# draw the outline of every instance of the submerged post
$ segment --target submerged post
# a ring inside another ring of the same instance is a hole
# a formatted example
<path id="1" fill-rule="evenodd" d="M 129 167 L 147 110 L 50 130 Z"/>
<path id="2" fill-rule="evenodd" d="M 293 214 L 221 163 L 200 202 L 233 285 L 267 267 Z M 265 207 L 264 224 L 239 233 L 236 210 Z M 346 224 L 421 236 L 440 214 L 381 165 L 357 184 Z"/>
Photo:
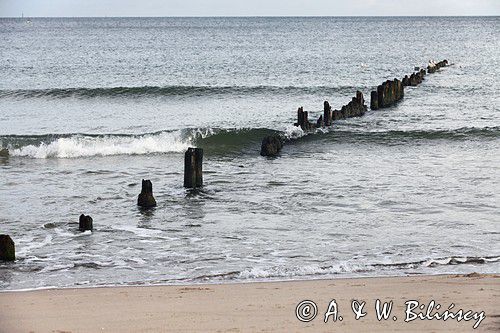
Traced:
<path id="1" fill-rule="evenodd" d="M 143 208 L 151 208 L 157 206 L 156 201 L 153 195 L 152 181 L 148 180 L 144 180 L 143 178 L 142 183 L 142 187 L 141 192 L 138 197 L 137 205 Z"/>
<path id="2" fill-rule="evenodd" d="M 188 148 L 185 154 L 185 159 L 184 182 L 184 187 L 189 188 L 195 188 L 203 186 L 202 163 L 203 165 L 203 149 L 199 148 Z"/>
<path id="3" fill-rule="evenodd" d="M 15 244 L 9 235 L 0 235 L 0 260 L 3 261 L 15 261 Z"/>
<path id="4" fill-rule="evenodd" d="M 91 232 L 93 229 L 93 221 L 92 217 L 82 214 L 79 218 L 79 230 L 83 232 L 84 231 L 90 230 Z"/>

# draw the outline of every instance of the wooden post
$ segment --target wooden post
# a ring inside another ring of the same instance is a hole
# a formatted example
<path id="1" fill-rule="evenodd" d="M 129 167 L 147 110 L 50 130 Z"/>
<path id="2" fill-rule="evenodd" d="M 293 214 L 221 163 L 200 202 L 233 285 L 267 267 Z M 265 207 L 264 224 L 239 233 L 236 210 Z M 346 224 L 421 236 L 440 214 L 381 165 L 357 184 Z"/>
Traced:
<path id="1" fill-rule="evenodd" d="M 403 86 L 409 86 L 410 84 L 408 75 L 405 75 L 405 76 L 402 81 Z"/>
<path id="2" fill-rule="evenodd" d="M 275 135 L 271 135 L 264 138 L 261 145 L 261 150 L 260 155 L 263 156 L 274 156 L 278 155 L 284 144 L 284 140 L 278 135 L 274 134 Z"/>
<path id="3" fill-rule="evenodd" d="M 9 235 L 0 235 L 0 260 L 3 261 L 15 261 L 15 245 L 13 241 Z"/>
<path id="4" fill-rule="evenodd" d="M 357 102 L 363 105 L 365 103 L 363 93 L 360 91 L 356 91 L 356 99 L 359 101 Z"/>
<path id="5" fill-rule="evenodd" d="M 379 109 L 378 99 L 378 95 L 377 91 L 372 91 L 371 94 L 370 107 L 372 110 L 376 110 Z"/>
<path id="6" fill-rule="evenodd" d="M 324 124 L 323 115 L 320 115 L 320 116 L 317 121 L 316 126 L 318 128 L 324 127 Z"/>
<path id="7" fill-rule="evenodd" d="M 304 114 L 303 107 L 299 107 L 297 113 L 297 121 L 296 126 L 297 126 L 302 128 L 304 123 Z"/>
<path id="8" fill-rule="evenodd" d="M 9 150 L 5 148 L 0 148 L 0 157 L 9 157 Z"/>
<path id="9" fill-rule="evenodd" d="M 189 188 L 195 188 L 203 186 L 203 176 L 202 172 L 203 156 L 203 149 L 199 148 L 188 148 L 185 154 L 185 159 L 184 182 L 184 187 Z"/>
<path id="10" fill-rule="evenodd" d="M 93 221 L 92 217 L 81 214 L 79 220 L 79 230 L 83 232 L 84 231 L 90 230 L 91 232 L 93 229 Z"/>
<path id="11" fill-rule="evenodd" d="M 144 180 L 143 178 L 142 183 L 142 187 L 141 192 L 138 197 L 137 205 L 143 208 L 151 208 L 156 206 L 157 204 L 155 199 L 153 195 L 153 191 L 152 182 L 149 180 Z"/>
<path id="12" fill-rule="evenodd" d="M 384 106 L 384 85 L 379 85 L 377 88 L 378 106 L 379 108 L 383 108 Z"/>
<path id="13" fill-rule="evenodd" d="M 332 122 L 332 116 L 331 107 L 328 101 L 325 101 L 324 104 L 324 108 L 323 121 L 325 126 L 331 126 Z"/>

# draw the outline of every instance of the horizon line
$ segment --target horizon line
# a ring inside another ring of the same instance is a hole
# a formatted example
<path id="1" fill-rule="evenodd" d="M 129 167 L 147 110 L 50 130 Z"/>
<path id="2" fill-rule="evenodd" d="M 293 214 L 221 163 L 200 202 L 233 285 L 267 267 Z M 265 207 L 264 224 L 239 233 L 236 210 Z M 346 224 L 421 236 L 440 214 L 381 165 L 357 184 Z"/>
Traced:
<path id="1" fill-rule="evenodd" d="M 282 16 L 276 15 L 209 15 L 205 16 L 189 15 L 159 16 L 109 16 L 105 15 L 101 16 L 0 16 L 0 19 L 43 18 L 357 18 L 355 17 L 374 18 L 415 17 L 500 17 L 499 13 L 494 15 L 280 15 Z"/>

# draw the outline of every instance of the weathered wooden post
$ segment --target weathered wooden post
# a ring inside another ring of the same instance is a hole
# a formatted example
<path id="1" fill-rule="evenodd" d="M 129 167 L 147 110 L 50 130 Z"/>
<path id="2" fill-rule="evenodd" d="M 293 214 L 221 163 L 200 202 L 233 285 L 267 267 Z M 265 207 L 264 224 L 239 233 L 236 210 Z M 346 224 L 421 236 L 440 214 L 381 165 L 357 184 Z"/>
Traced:
<path id="1" fill-rule="evenodd" d="M 199 148 L 188 148 L 185 154 L 185 159 L 184 182 L 184 187 L 189 188 L 195 188 L 203 186 L 203 176 L 202 172 L 203 156 L 203 149 Z"/>
<path id="2" fill-rule="evenodd" d="M 403 99 L 404 97 L 404 86 L 402 82 L 403 81 L 398 81 L 399 88 L 400 92 L 399 95 L 400 93 L 400 99 Z"/>
<path id="3" fill-rule="evenodd" d="M 84 231 L 90 230 L 91 232 L 93 229 L 93 221 L 92 217 L 82 214 L 79 218 L 79 230 L 83 232 Z"/>
<path id="4" fill-rule="evenodd" d="M 304 114 L 303 107 L 299 107 L 297 113 L 297 123 L 295 125 L 299 127 L 303 128 L 304 124 Z"/>
<path id="5" fill-rule="evenodd" d="M 408 75 L 405 75 L 405 76 L 402 81 L 403 86 L 409 86 L 410 84 Z"/>
<path id="6" fill-rule="evenodd" d="M 151 208 L 156 206 L 157 204 L 153 194 L 152 182 L 149 180 L 144 180 L 143 178 L 142 183 L 142 187 L 141 192 L 138 197 L 137 204 L 139 206 L 143 208 Z"/>
<path id="7" fill-rule="evenodd" d="M 324 127 L 323 115 L 320 115 L 320 116 L 317 121 L 316 124 L 316 128 L 319 128 Z"/>
<path id="8" fill-rule="evenodd" d="M 378 106 L 379 108 L 383 108 L 384 106 L 384 90 L 385 88 L 383 84 L 377 87 Z"/>
<path id="9" fill-rule="evenodd" d="M 328 101 L 325 101 L 324 104 L 324 113 L 323 117 L 324 125 L 327 126 L 331 126 L 332 124 L 332 116 L 331 107 Z"/>
<path id="10" fill-rule="evenodd" d="M 9 157 L 9 150 L 5 148 L 1 148 L 0 151 L 0 157 Z"/>
<path id="11" fill-rule="evenodd" d="M 358 103 L 363 104 L 365 103 L 363 94 L 360 90 L 356 91 L 356 98 L 358 101 Z"/>
<path id="12" fill-rule="evenodd" d="M 379 108 L 378 99 L 378 95 L 377 91 L 371 91 L 370 108 L 373 110 L 377 110 Z"/>
<path id="13" fill-rule="evenodd" d="M 261 147 L 260 155 L 263 156 L 274 156 L 278 155 L 284 144 L 283 139 L 279 136 L 275 134 L 276 135 L 271 135 L 264 138 L 262 142 Z"/>
<path id="14" fill-rule="evenodd" d="M 15 261 L 15 244 L 9 235 L 5 235 L 4 234 L 0 235 L 0 260 L 3 261 Z"/>
<path id="15" fill-rule="evenodd" d="M 342 119 L 342 116 L 340 110 L 336 110 L 332 111 L 332 117 L 333 121 L 337 120 Z"/>

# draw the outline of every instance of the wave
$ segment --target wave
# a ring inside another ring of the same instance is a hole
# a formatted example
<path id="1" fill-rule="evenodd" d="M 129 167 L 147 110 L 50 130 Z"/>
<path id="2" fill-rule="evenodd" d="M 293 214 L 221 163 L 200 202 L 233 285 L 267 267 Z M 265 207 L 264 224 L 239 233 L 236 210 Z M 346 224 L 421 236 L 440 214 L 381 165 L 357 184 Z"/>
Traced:
<path id="1" fill-rule="evenodd" d="M 181 153 L 189 147 L 199 147 L 205 149 L 208 154 L 252 153 L 257 155 L 263 138 L 272 134 L 278 134 L 291 141 L 311 141 L 324 140 L 330 142 L 343 142 L 378 144 L 395 143 L 399 144 L 410 143 L 421 140 L 465 140 L 500 137 L 500 127 L 472 128 L 463 128 L 450 130 L 375 131 L 347 130 L 335 127 L 328 129 L 317 129 L 317 135 L 307 134 L 299 128 L 294 126 L 289 126 L 280 131 L 263 128 L 241 128 L 237 129 L 203 128 L 193 128 L 142 134 L 84 134 L 80 133 L 64 134 L 30 135 L 26 136 L 18 135 L 0 136 L 0 151 L 7 147 L 10 156 L 16 156 L 34 158 L 73 158 L 97 156 L 157 154 L 166 153 Z"/>
<path id="2" fill-rule="evenodd" d="M 498 127 L 485 127 L 481 128 L 473 127 L 465 127 L 456 129 L 436 130 L 396 130 L 374 131 L 333 129 L 329 131 L 325 139 L 342 142 L 349 142 L 386 143 L 390 142 L 405 143 L 409 143 L 420 140 L 448 140 L 453 141 L 477 139 L 500 138 L 500 126 Z"/>
<path id="3" fill-rule="evenodd" d="M 500 258 L 499 256 L 492 256 L 488 257 L 451 257 L 438 259 L 434 259 L 428 260 L 422 263 L 424 267 L 433 267 L 451 265 L 477 264 L 485 264 L 499 262 Z"/>
<path id="4" fill-rule="evenodd" d="M 18 156 L 36 158 L 68 158 L 98 156 L 120 155 L 125 154 L 138 154 L 177 152 L 187 149 L 189 143 L 180 141 L 177 137 L 175 133 L 167 133 L 169 132 L 155 135 L 131 136 L 104 135 L 100 136 L 96 136 L 80 134 L 70 135 L 56 135 L 21 137 L 1 137 L 2 142 L 7 142 L 10 156 Z"/>
<path id="5" fill-rule="evenodd" d="M 363 264 L 352 261 L 341 262 L 333 265 L 321 265 L 315 264 L 299 266 L 285 266 L 255 267 L 240 271 L 235 271 L 198 276 L 192 279 L 194 281 L 201 280 L 205 281 L 216 280 L 237 280 L 282 279 L 290 279 L 310 277 L 322 277 L 342 274 L 357 275 L 392 274 L 399 272 L 406 272 L 411 271 L 418 272 L 422 269 L 435 268 L 439 266 L 472 265 L 483 265 L 500 262 L 500 256 L 494 256 L 478 257 L 470 256 L 468 257 L 452 257 L 424 260 L 410 262 L 382 263 Z"/>
<path id="6" fill-rule="evenodd" d="M 339 86 L 335 87 L 329 86 L 188 86 L 177 85 L 173 86 L 152 86 L 128 87 L 67 88 L 35 89 L 0 90 L 0 98 L 15 98 L 19 99 L 30 98 L 52 98 L 56 99 L 67 98 L 96 98 L 101 97 L 108 98 L 147 97 L 174 96 L 187 97 L 195 97 L 229 95 L 260 95 L 264 94 L 281 95 L 304 95 L 316 94 L 331 95 L 337 93 L 351 93 L 359 89 L 359 87 L 345 86 Z"/>
<path id="7" fill-rule="evenodd" d="M 221 129 L 208 128 L 204 129 L 189 129 L 165 131 L 143 134 L 81 134 L 83 133 L 35 135 L 26 136 L 14 135 L 0 136 L 0 147 L 8 148 L 9 156 L 25 157 L 42 159 L 51 158 L 73 158 L 97 156 L 157 154 L 166 153 L 178 153 L 183 152 L 189 147 L 201 147 L 213 154 L 239 152 L 247 146 L 253 146 L 259 144 L 263 137 L 276 132 L 265 128 L 249 129 Z"/>

